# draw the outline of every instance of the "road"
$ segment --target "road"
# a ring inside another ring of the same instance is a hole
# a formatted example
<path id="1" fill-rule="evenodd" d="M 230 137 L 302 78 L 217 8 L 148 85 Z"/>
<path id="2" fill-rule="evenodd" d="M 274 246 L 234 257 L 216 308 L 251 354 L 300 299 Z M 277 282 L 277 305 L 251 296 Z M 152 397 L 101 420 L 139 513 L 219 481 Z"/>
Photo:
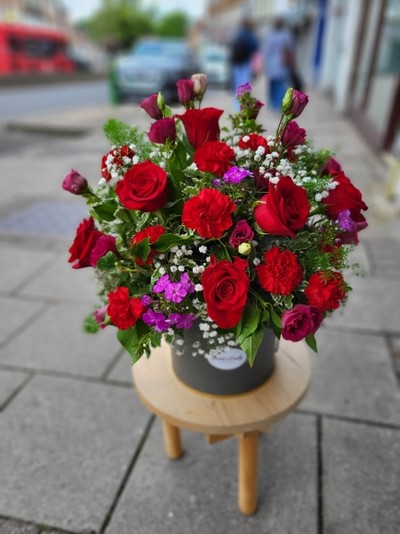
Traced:
<path id="1" fill-rule="evenodd" d="M 10 88 L 0 90 L 0 123 L 19 119 L 28 115 L 37 115 L 54 111 L 61 111 L 86 107 L 89 105 L 97 105 L 105 104 L 109 101 L 107 80 L 96 80 L 96 81 L 50 85 Z"/>

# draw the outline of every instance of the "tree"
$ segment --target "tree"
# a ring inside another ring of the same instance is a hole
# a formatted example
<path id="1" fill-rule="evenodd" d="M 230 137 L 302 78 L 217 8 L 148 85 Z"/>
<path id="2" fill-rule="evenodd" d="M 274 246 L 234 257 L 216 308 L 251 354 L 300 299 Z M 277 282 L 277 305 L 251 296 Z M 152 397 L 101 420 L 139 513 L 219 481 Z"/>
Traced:
<path id="1" fill-rule="evenodd" d="M 156 30 L 157 35 L 164 37 L 185 37 L 187 34 L 189 25 L 189 21 L 187 16 L 184 12 L 180 11 L 172 11 L 163 16 L 160 20 L 157 25 Z"/>

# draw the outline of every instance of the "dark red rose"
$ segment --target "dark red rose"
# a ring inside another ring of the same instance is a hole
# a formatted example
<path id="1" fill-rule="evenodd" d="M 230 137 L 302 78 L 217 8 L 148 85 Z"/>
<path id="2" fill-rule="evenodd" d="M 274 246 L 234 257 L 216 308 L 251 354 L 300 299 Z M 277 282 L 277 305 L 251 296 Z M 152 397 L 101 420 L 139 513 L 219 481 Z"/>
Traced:
<path id="1" fill-rule="evenodd" d="M 73 243 L 69 249 L 70 257 L 68 261 L 73 264 L 72 266 L 74 269 L 92 266 L 91 254 L 99 239 L 106 235 L 95 229 L 94 220 L 91 216 L 89 219 L 84 219 L 77 228 L 76 235 Z"/>
<path id="2" fill-rule="evenodd" d="M 246 220 L 243 219 L 238 221 L 233 229 L 229 238 L 229 245 L 234 248 L 237 248 L 241 243 L 253 241 L 252 240 L 254 236 L 254 232 Z"/>
<path id="3" fill-rule="evenodd" d="M 148 160 L 147 160 L 131 167 L 125 174 L 123 180 L 118 181 L 116 185 L 116 192 L 123 206 L 129 209 L 150 212 L 155 211 L 163 207 L 167 201 L 167 174 L 162 168 Z"/>
<path id="4" fill-rule="evenodd" d="M 365 221 L 365 217 L 361 214 L 361 210 L 366 210 L 369 208 L 362 199 L 361 193 L 351 182 L 346 176 L 342 170 L 338 174 L 333 177 L 333 180 L 339 184 L 334 189 L 329 191 L 329 195 L 322 200 L 323 204 L 327 207 L 327 216 L 333 220 L 336 220 L 340 212 L 347 210 L 350 210 L 351 219 L 356 223 Z"/>
<path id="5" fill-rule="evenodd" d="M 62 187 L 63 189 L 76 195 L 81 195 L 88 190 L 88 184 L 87 180 L 74 169 L 71 170 L 65 177 L 62 183 Z"/>
<path id="6" fill-rule="evenodd" d="M 181 104 L 186 107 L 193 101 L 195 96 L 194 91 L 194 84 L 193 80 L 189 79 L 181 79 L 176 83 L 178 95 L 178 99 Z"/>
<path id="7" fill-rule="evenodd" d="M 297 257 L 291 250 L 281 250 L 275 245 L 264 254 L 264 263 L 259 264 L 256 268 L 257 277 L 262 288 L 267 291 L 276 294 L 287 295 L 291 294 L 296 287 L 302 281 L 303 270 Z"/>
<path id="8" fill-rule="evenodd" d="M 256 187 L 259 191 L 263 191 L 267 192 L 269 188 L 269 183 L 270 177 L 266 176 L 266 173 L 260 173 L 259 169 L 255 169 L 254 172 L 254 180 Z M 267 172 L 273 177 L 275 177 L 278 173 L 277 169 L 275 168 L 269 168 Z"/>
<path id="9" fill-rule="evenodd" d="M 241 149 L 249 149 L 255 152 L 259 146 L 266 148 L 265 154 L 269 152 L 269 148 L 266 139 L 262 136 L 252 133 L 254 134 L 249 134 L 244 136 L 239 140 L 238 145 Z"/>
<path id="10" fill-rule="evenodd" d="M 217 261 L 213 256 L 210 264 L 205 270 L 201 278 L 201 283 L 203 287 L 203 294 L 207 307 L 208 316 L 221 328 L 227 329 L 236 326 L 240 320 L 247 301 L 248 290 L 250 285 L 250 280 L 246 272 L 247 266 L 247 261 L 236 257 L 233 263 L 226 260 Z"/>
<path id="11" fill-rule="evenodd" d="M 285 339 L 290 340 L 295 342 L 300 340 L 317 331 L 322 322 L 323 318 L 321 311 L 317 308 L 302 304 L 297 304 L 290 310 L 286 310 L 282 315 L 282 337 Z"/>
<path id="12" fill-rule="evenodd" d="M 165 227 L 161 225 L 153 225 L 143 229 L 135 234 L 131 239 L 130 244 L 131 247 L 139 243 L 144 239 L 149 238 L 149 243 L 150 245 L 155 243 L 161 235 L 163 235 L 166 231 Z M 157 253 L 157 251 L 151 250 L 149 255 L 145 263 L 149 265 L 153 264 L 153 258 Z M 143 265 L 144 263 L 141 259 L 137 257 L 134 261 L 139 265 Z"/>
<path id="13" fill-rule="evenodd" d="M 276 186 L 270 186 L 268 193 L 261 198 L 259 203 L 254 210 L 254 216 L 257 223 L 261 229 L 270 234 L 286 236 L 294 238 L 296 232 L 304 226 L 307 220 L 310 210 L 310 205 L 307 196 L 306 190 L 300 186 L 296 185 L 290 177 L 285 176 L 280 178 Z"/>
<path id="14" fill-rule="evenodd" d="M 305 290 L 305 294 L 310 305 L 317 307 L 322 312 L 336 309 L 340 306 L 340 302 L 346 297 L 346 289 L 344 280 L 342 274 L 339 272 L 322 272 L 320 271 L 311 275 L 308 284 Z"/>
<path id="15" fill-rule="evenodd" d="M 199 170 L 212 173 L 220 177 L 224 175 L 232 166 L 232 161 L 235 156 L 233 149 L 223 142 L 217 141 L 211 141 L 203 144 L 203 145 L 196 149 L 193 159 Z"/>
<path id="16" fill-rule="evenodd" d="M 342 168 L 339 162 L 334 158 L 330 156 L 326 162 L 324 167 L 322 171 L 322 175 L 327 174 L 333 176 L 337 175 L 342 169 Z"/>
<path id="17" fill-rule="evenodd" d="M 301 145 L 305 143 L 306 136 L 306 132 L 304 128 L 299 127 L 295 121 L 289 121 L 287 125 L 281 138 L 281 143 L 287 147 L 293 147 L 299 145 Z"/>
<path id="18" fill-rule="evenodd" d="M 184 126 L 189 143 L 195 148 L 197 148 L 208 141 L 214 141 L 219 139 L 220 132 L 219 123 L 219 119 L 223 113 L 223 111 L 215 108 L 205 108 L 201 109 L 187 109 L 183 115 L 176 115 L 182 122 Z"/>
<path id="19" fill-rule="evenodd" d="M 150 130 L 147 135 L 150 141 L 157 144 L 164 144 L 168 141 L 174 141 L 176 138 L 176 133 L 175 120 L 172 118 L 163 118 L 158 120 L 151 125 Z"/>
<path id="20" fill-rule="evenodd" d="M 130 328 L 136 324 L 137 320 L 141 318 L 146 309 L 139 298 L 135 297 L 130 298 L 128 287 L 120 286 L 108 295 L 108 303 L 107 313 L 113 325 L 122 330 Z"/>
<path id="21" fill-rule="evenodd" d="M 159 94 L 155 93 L 142 100 L 140 104 L 140 107 L 146 111 L 150 117 L 156 120 L 161 119 L 163 116 L 162 112 L 159 107 L 157 102 L 158 100 L 158 95 Z"/>
<path id="22" fill-rule="evenodd" d="M 231 227 L 233 223 L 231 215 L 236 209 L 235 203 L 226 195 L 215 189 L 202 189 L 199 194 L 191 198 L 184 203 L 182 214 L 182 222 L 185 226 L 194 230 L 203 238 L 218 238 L 222 236 L 225 230 Z"/>

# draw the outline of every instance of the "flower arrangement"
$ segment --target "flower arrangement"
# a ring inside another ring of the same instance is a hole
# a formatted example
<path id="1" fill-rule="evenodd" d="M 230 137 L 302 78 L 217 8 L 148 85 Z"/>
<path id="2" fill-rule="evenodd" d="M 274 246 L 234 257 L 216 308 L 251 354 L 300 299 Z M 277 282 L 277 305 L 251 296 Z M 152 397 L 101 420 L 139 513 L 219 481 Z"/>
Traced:
<path id="1" fill-rule="evenodd" d="M 102 159 L 100 184 L 93 190 L 85 178 L 73 169 L 64 179 L 63 188 L 86 199 L 90 216 L 79 224 L 68 261 L 76 268 L 95 267 L 100 286 L 99 294 L 102 304 L 84 323 L 90 332 L 112 325 L 118 329 L 117 337 L 135 361 L 161 343 L 162 338 L 179 344 L 183 331 L 197 325 L 211 348 L 227 344 L 240 346 L 252 365 L 266 327 L 272 328 L 276 337 L 296 341 L 303 339 L 316 351 L 315 334 L 325 318 L 344 303 L 350 290 L 343 273 L 349 268 L 348 254 L 358 242 L 357 233 L 368 225 L 362 212 L 367 209 L 359 190 L 354 186 L 328 150 L 314 150 L 306 138 L 306 131 L 295 121 L 309 101 L 306 94 L 289 88 L 282 103 L 282 115 L 275 134 L 266 135 L 257 118 L 262 104 L 253 96 L 250 84 L 241 85 L 236 92 L 241 111 L 229 117 L 232 127 L 221 129 L 219 123 L 223 110 L 201 106 L 207 83 L 206 76 L 201 74 L 177 82 L 178 98 L 184 108 L 182 113 L 174 113 L 165 103 L 161 93 L 152 95 L 142 101 L 141 106 L 154 121 L 146 135 L 112 118 L 104 127 L 113 147 Z"/>

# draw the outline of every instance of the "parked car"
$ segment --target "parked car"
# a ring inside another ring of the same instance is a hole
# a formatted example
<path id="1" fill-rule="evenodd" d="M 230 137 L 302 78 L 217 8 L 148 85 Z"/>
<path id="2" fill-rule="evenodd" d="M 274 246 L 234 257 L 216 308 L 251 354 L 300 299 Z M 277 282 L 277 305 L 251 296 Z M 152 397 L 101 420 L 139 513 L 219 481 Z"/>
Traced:
<path id="1" fill-rule="evenodd" d="M 136 44 L 128 55 L 122 56 L 115 61 L 112 70 L 111 76 L 114 94 L 114 99 L 120 102 L 127 99 L 137 100 L 153 93 L 162 92 L 166 101 L 172 103 L 177 101 L 177 94 L 176 81 L 183 78 L 188 78 L 194 73 L 199 72 L 199 63 L 196 57 L 185 40 L 171 39 L 143 39 Z"/>
<path id="2" fill-rule="evenodd" d="M 231 75 L 229 56 L 229 50 L 226 46 L 218 45 L 205 45 L 200 54 L 200 70 L 206 74 L 210 85 L 215 85 L 228 88 L 230 87 Z"/>

